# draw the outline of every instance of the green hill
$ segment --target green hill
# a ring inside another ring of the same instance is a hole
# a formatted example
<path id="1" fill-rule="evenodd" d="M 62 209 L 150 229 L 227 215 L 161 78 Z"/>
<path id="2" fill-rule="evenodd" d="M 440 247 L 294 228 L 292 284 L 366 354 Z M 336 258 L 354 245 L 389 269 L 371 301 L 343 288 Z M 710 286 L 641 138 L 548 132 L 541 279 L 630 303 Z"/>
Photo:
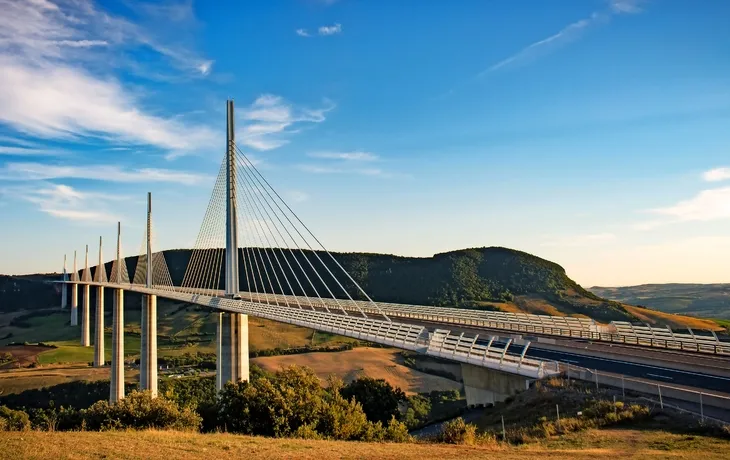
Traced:
<path id="1" fill-rule="evenodd" d="M 562 267 L 554 263 L 524 252 L 498 247 L 457 250 L 424 258 L 365 253 L 334 253 L 333 255 L 375 301 L 510 311 L 522 311 L 560 315 L 584 315 L 601 321 L 628 320 L 633 318 L 620 303 L 602 299 L 584 289 L 568 277 Z M 14 290 L 4 292 L 0 287 L 0 312 L 37 307 L 45 308 L 58 302 L 56 286 L 36 282 L 40 279 L 58 278 L 58 274 L 42 277 L 6 278 L 5 284 L 15 284 Z M 182 281 L 191 256 L 191 250 L 171 250 L 164 253 L 174 284 L 179 285 Z M 319 293 L 326 289 L 299 253 L 297 262 L 290 253 L 285 252 L 291 266 L 303 265 Z M 338 276 L 338 280 L 353 297 L 364 298 L 346 276 Z M 334 274 L 341 273 L 326 253 L 317 253 Z M 137 257 L 128 257 L 126 261 L 129 273 L 133 274 L 137 264 Z M 266 267 L 270 274 L 276 272 L 282 280 L 283 276 L 275 262 Z M 248 289 L 245 270 L 241 270 L 241 289 Z M 273 250 L 269 249 L 269 255 L 261 257 L 264 261 L 275 260 Z M 306 256 L 315 264 L 316 256 L 307 251 Z M 305 286 L 305 294 L 314 296 L 314 290 Z M 105 266 L 108 273 L 111 269 L 111 262 Z M 283 254 L 277 250 L 276 255 L 281 259 Z M 281 266 L 288 266 L 282 259 Z M 330 278 L 328 285 L 335 285 Z M 239 261 L 243 267 L 243 255 Z"/>

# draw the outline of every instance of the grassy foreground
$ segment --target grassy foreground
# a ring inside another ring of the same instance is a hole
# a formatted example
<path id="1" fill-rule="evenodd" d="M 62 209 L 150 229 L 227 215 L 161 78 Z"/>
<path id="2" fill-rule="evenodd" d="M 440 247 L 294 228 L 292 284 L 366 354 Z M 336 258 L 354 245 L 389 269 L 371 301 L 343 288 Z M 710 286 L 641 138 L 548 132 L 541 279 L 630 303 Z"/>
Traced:
<path id="1" fill-rule="evenodd" d="M 290 458 L 323 460 L 344 458 L 349 459 L 371 458 L 386 459 L 443 459 L 447 458 L 478 459 L 497 457 L 501 459 L 583 459 L 606 458 L 618 459 L 641 458 L 664 458 L 679 459 L 700 458 L 704 460 L 725 459 L 730 451 L 730 441 L 697 436 L 678 435 L 659 432 L 617 429 L 613 430 L 594 430 L 521 446 L 506 446 L 496 443 L 487 445 L 461 446 L 438 444 L 399 444 L 264 438 L 226 434 L 205 434 L 164 431 L 61 432 L 0 432 L 0 451 L 6 459 L 77 459 L 82 458 L 157 459 L 230 458 L 281 459 Z"/>

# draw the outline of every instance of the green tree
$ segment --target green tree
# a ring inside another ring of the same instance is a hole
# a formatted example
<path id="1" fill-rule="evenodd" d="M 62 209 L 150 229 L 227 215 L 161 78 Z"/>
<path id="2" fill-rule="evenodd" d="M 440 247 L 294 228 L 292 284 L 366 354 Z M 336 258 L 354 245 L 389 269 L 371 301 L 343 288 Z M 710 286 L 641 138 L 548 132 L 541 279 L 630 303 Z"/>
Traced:
<path id="1" fill-rule="evenodd" d="M 362 377 L 343 387 L 340 391 L 343 397 L 349 400 L 353 398 L 362 405 L 363 409 L 369 421 L 387 423 L 391 418 L 400 416 L 399 407 L 401 403 L 406 401 L 405 393 L 401 390 L 392 386 L 383 379 L 375 379 L 367 377 Z"/>

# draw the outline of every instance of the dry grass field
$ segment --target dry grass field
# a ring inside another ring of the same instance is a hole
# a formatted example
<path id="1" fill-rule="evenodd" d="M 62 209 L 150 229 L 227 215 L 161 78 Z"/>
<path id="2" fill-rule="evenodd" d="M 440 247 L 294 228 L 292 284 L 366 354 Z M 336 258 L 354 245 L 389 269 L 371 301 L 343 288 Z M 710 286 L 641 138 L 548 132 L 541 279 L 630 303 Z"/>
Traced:
<path id="1" fill-rule="evenodd" d="M 228 459 L 240 458 L 253 459 L 399 459 L 474 459 L 497 458 L 504 460 L 585 459 L 609 458 L 614 459 L 727 459 L 730 451 L 730 441 L 726 441 L 698 436 L 675 435 L 661 432 L 619 429 L 615 430 L 594 430 L 521 446 L 506 446 L 496 442 L 484 445 L 462 446 L 435 444 L 398 444 L 265 438 L 225 434 L 205 434 L 164 431 L 57 432 L 0 432 L 0 451 L 4 459 L 75 459 L 98 458 L 167 460 L 171 458 L 178 460 L 203 458 Z"/>
<path id="2" fill-rule="evenodd" d="M 710 319 L 705 319 L 667 313 L 661 312 L 640 307 L 626 305 L 627 310 L 641 320 L 653 325 L 660 324 L 667 324 L 674 328 L 684 328 L 689 327 L 698 330 L 722 330 L 723 328 L 716 322 Z"/>
<path id="3" fill-rule="evenodd" d="M 324 381 L 328 375 L 335 374 L 341 378 L 347 383 L 361 376 L 366 376 L 378 379 L 382 378 L 395 387 L 399 387 L 408 394 L 434 391 L 457 390 L 462 386 L 457 382 L 441 377 L 427 374 L 410 368 L 398 363 L 399 350 L 364 347 L 342 352 L 326 352 L 255 358 L 254 362 L 265 370 L 274 371 L 290 365 L 306 366 L 311 368 Z"/>
<path id="4" fill-rule="evenodd" d="M 95 368 L 79 364 L 76 365 L 51 365 L 34 368 L 29 368 L 0 371 L 0 394 L 16 393 L 31 389 L 36 389 L 68 382 L 80 380 L 92 381 L 110 379 L 110 367 Z M 125 369 L 125 378 L 128 382 L 137 381 L 138 377 L 138 370 Z"/>

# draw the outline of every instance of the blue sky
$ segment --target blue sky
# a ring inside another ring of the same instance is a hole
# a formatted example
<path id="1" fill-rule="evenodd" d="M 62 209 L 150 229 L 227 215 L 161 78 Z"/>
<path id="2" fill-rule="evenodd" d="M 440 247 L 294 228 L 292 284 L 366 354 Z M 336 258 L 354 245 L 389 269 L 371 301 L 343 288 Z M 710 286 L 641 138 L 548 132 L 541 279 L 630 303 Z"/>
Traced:
<path id="1" fill-rule="evenodd" d="M 225 99 L 236 99 L 238 142 L 319 238 L 331 249 L 422 256 L 464 247 L 505 246 L 527 251 L 564 265 L 569 275 L 584 285 L 620 285 L 650 282 L 727 282 L 730 265 L 730 27 L 730 3 L 723 1 L 622 0 L 500 1 L 420 2 L 331 0 L 188 2 L 0 0 L 0 242 L 0 274 L 59 270 L 63 255 L 91 244 L 90 257 L 96 260 L 98 235 L 104 236 L 107 257 L 113 252 L 116 220 L 122 220 L 125 252 L 136 253 L 142 241 L 145 192 L 153 191 L 158 248 L 193 246 L 225 147 Z"/>

